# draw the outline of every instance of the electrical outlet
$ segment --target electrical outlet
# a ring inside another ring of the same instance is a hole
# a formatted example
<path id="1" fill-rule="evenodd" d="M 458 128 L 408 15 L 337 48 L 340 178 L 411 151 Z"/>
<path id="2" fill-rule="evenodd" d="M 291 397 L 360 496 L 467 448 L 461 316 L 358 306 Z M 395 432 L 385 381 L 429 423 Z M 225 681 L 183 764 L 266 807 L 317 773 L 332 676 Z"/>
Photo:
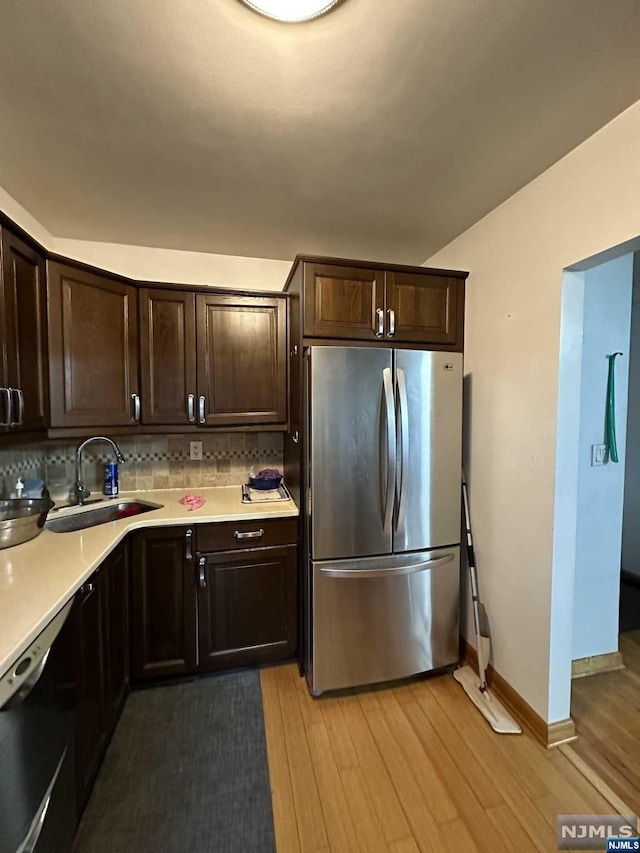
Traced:
<path id="1" fill-rule="evenodd" d="M 190 441 L 190 460 L 203 460 L 203 441 Z"/>
<path id="2" fill-rule="evenodd" d="M 606 459 L 606 444 L 595 444 L 591 446 L 591 463 L 592 467 L 599 466 L 604 466 Z"/>

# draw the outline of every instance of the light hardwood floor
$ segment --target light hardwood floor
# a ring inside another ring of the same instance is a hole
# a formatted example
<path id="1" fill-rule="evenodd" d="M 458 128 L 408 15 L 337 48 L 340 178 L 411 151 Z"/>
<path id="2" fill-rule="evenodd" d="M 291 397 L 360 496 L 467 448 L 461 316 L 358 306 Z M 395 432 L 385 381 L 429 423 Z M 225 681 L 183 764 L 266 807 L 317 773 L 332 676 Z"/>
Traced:
<path id="1" fill-rule="evenodd" d="M 629 805 L 632 813 L 640 814 L 640 630 L 620 635 L 620 648 L 626 668 L 617 672 L 604 673 L 574 680 L 572 684 L 572 703 L 571 710 L 579 739 L 570 747 L 588 765 Z"/>
<path id="2" fill-rule="evenodd" d="M 549 853 L 556 850 L 556 817 L 558 813 L 611 814 L 616 810 L 560 750 L 545 750 L 529 732 L 521 736 L 496 736 L 450 675 L 422 680 L 393 689 L 387 688 L 313 700 L 293 663 L 262 670 L 262 690 L 277 847 L 279 853 L 441 853 L 463 850 L 473 853 Z"/>

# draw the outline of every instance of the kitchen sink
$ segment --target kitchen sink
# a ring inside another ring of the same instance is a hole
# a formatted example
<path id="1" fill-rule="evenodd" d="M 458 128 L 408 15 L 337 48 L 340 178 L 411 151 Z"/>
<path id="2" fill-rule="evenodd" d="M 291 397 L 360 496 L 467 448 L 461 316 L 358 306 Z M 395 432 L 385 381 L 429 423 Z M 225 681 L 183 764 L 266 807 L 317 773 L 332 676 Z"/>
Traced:
<path id="1" fill-rule="evenodd" d="M 48 520 L 45 525 L 45 529 L 58 533 L 76 531 L 137 515 L 162 508 L 162 505 L 140 501 L 120 501 L 88 510 Z"/>

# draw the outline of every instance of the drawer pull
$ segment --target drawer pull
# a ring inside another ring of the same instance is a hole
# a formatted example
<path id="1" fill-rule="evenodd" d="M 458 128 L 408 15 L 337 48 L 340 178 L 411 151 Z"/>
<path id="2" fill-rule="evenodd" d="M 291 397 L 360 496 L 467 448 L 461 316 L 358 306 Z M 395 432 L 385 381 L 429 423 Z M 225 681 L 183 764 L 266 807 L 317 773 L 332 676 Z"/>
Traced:
<path id="1" fill-rule="evenodd" d="M 264 529 L 260 529 L 253 531 L 243 532 L 236 530 L 234 532 L 234 537 L 239 540 L 250 539 L 256 539 L 261 538 L 264 534 Z"/>

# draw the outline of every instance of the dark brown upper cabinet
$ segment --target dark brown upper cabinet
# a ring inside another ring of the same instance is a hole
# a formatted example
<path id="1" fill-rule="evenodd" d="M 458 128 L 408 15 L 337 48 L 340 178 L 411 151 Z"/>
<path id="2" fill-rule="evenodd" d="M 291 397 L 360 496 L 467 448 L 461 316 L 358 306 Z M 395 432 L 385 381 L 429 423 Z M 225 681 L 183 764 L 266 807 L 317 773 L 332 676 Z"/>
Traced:
<path id="1" fill-rule="evenodd" d="M 140 339 L 142 406 L 142 420 L 143 424 L 175 425 L 196 423 L 196 348 L 195 293 L 187 291 L 141 288 L 140 293 Z"/>
<path id="2" fill-rule="evenodd" d="M 2 262 L 0 293 L 0 416 L 1 432 L 30 431 L 45 429 L 48 424 L 48 389 L 45 262 L 43 256 L 4 227 L 1 234 Z"/>
<path id="3" fill-rule="evenodd" d="M 74 266 L 48 261 L 48 278 L 49 371 L 52 427 L 130 426 L 139 422 L 141 412 L 138 379 L 137 288 L 106 276 L 97 275 Z"/>
<path id="4" fill-rule="evenodd" d="M 387 266 L 381 264 L 300 257 L 295 263 L 285 288 L 294 300 L 299 296 L 303 314 L 303 337 L 308 338 L 323 338 L 347 341 L 381 342 L 388 346 L 395 342 L 419 346 L 463 351 L 464 283 L 467 273 L 415 267 Z M 301 277 L 298 271 L 300 265 L 304 271 Z"/>
<path id="5" fill-rule="evenodd" d="M 305 266 L 305 317 L 304 336 L 373 340 L 382 336 L 385 302 L 383 271 L 344 266 L 309 264 Z"/>
<path id="6" fill-rule="evenodd" d="M 461 312 L 463 301 L 463 282 L 459 279 L 433 275 L 424 275 L 396 272 L 386 272 L 385 277 L 386 281 L 385 340 L 393 339 L 400 342 L 445 344 L 453 348 L 457 345 L 463 319 Z"/>
<path id="7" fill-rule="evenodd" d="M 244 296 L 198 293 L 196 297 L 197 331 L 197 417 L 199 425 L 212 426 L 236 426 L 260 424 L 285 424 L 287 420 L 287 365 L 286 300 L 280 297 Z"/>

